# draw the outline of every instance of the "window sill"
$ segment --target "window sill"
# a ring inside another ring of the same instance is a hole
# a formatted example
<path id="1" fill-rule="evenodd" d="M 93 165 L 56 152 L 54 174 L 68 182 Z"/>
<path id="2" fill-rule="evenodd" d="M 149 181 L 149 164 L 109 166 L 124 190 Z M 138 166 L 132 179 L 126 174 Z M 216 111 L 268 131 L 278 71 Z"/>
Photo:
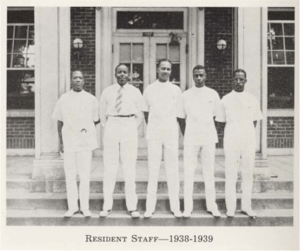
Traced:
<path id="1" fill-rule="evenodd" d="M 7 117 L 35 117 L 35 110 L 31 109 L 10 109 L 12 110 L 7 110 Z"/>
<path id="2" fill-rule="evenodd" d="M 295 115 L 294 109 L 268 109 L 267 114 L 268 117 L 294 117 Z"/>

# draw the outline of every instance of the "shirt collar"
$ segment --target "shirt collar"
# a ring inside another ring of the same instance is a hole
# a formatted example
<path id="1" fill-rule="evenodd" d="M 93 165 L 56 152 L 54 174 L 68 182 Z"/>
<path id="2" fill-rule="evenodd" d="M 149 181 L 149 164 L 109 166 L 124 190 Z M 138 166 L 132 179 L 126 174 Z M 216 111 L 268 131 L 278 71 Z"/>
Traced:
<path id="1" fill-rule="evenodd" d="M 192 86 L 194 87 L 192 87 L 195 91 L 200 92 L 204 91 L 207 87 L 204 85 L 204 86 L 199 88 L 194 85 Z"/>

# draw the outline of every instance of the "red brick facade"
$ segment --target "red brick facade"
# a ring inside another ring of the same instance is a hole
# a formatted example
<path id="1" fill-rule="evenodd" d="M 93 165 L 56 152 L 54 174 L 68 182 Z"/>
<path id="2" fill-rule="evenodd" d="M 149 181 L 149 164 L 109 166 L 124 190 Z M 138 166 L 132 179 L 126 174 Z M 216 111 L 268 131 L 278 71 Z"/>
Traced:
<path id="1" fill-rule="evenodd" d="M 267 147 L 270 148 L 293 148 L 294 146 L 294 117 L 268 117 L 267 141 Z"/>
<path id="2" fill-rule="evenodd" d="M 35 123 L 34 125 L 35 119 L 31 117 L 26 117 L 12 118 L 8 117 L 7 120 L 7 148 L 27 149 L 34 148 L 35 146 Z"/>
<path id="3" fill-rule="evenodd" d="M 71 70 L 79 69 L 83 71 L 85 76 L 85 90 L 95 95 L 95 7 L 71 7 L 71 41 L 73 42 L 75 38 L 81 38 L 83 42 L 82 55 L 82 59 L 77 60 L 77 55 L 73 53 L 76 51 L 72 45 L 71 49 Z"/>

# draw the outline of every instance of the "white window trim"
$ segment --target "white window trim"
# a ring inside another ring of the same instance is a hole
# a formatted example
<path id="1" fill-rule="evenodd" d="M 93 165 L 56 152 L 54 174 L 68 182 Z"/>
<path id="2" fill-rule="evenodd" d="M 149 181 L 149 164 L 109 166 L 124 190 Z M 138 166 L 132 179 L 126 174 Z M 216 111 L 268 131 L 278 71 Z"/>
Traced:
<path id="1" fill-rule="evenodd" d="M 7 110 L 7 117 L 35 117 L 35 110 L 33 109 L 9 109 L 11 110 Z"/>
<path id="2" fill-rule="evenodd" d="M 268 109 L 267 116 L 270 117 L 293 117 L 295 116 L 295 112 L 294 109 Z"/>

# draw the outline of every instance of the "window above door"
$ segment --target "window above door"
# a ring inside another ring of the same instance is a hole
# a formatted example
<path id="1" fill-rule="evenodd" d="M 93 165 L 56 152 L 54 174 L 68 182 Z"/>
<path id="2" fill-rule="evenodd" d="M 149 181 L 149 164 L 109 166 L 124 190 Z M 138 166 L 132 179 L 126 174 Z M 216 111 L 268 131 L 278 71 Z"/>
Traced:
<path id="1" fill-rule="evenodd" d="M 114 8 L 113 14 L 114 16 L 114 32 L 122 33 L 131 32 L 154 32 L 159 33 L 168 31 L 183 32 L 187 32 L 187 8 Z"/>

